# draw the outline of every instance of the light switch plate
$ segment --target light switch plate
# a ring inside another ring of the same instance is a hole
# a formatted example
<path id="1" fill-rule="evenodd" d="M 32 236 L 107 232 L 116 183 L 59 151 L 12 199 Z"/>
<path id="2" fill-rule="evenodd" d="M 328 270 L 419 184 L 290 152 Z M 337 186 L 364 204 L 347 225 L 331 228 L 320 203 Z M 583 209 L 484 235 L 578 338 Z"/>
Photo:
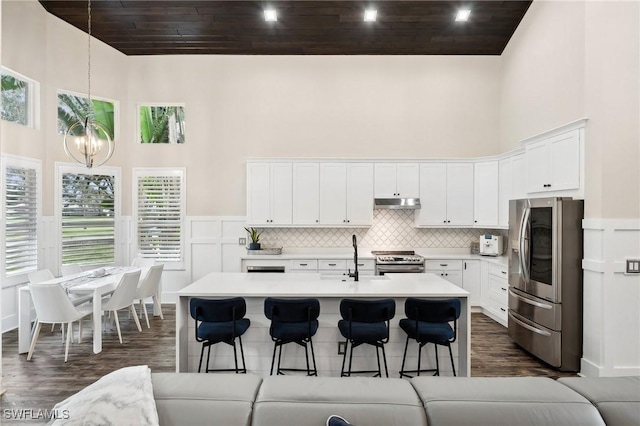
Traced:
<path id="1" fill-rule="evenodd" d="M 346 350 L 346 342 L 338 342 L 338 355 L 344 355 Z"/>
<path id="2" fill-rule="evenodd" d="M 640 274 L 640 259 L 627 259 L 626 262 L 626 274 Z"/>
<path id="3" fill-rule="evenodd" d="M 240 237 L 238 241 L 238 244 L 241 245 L 246 245 L 246 238 Z"/>

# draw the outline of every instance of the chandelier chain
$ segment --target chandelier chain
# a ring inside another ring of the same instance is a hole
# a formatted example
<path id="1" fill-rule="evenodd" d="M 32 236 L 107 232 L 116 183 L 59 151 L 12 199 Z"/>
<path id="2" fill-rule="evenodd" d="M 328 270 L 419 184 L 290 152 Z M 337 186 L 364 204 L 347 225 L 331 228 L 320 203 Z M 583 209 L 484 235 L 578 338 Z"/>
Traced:
<path id="1" fill-rule="evenodd" d="M 91 25 L 91 0 L 88 0 L 88 68 L 87 72 L 88 80 L 88 90 L 89 116 L 89 120 L 93 119 L 92 118 L 93 112 L 93 107 L 91 97 L 91 34 L 92 30 Z"/>

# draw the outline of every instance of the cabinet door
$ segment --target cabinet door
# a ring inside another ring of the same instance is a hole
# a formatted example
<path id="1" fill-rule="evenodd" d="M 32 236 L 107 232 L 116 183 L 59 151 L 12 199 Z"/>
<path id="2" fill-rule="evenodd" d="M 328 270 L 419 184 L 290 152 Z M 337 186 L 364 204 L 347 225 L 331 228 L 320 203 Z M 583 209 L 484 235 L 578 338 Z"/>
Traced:
<path id="1" fill-rule="evenodd" d="M 579 188 L 580 182 L 580 149 L 579 130 L 574 130 L 550 139 L 549 142 L 550 161 L 551 165 L 550 170 L 550 178 L 548 190 L 553 191 L 573 189 Z"/>
<path id="2" fill-rule="evenodd" d="M 293 218 L 292 223 L 295 225 L 315 225 L 319 224 L 319 182 L 320 176 L 319 167 L 319 163 L 293 163 Z"/>
<path id="3" fill-rule="evenodd" d="M 512 159 L 508 158 L 499 161 L 499 194 L 498 217 L 498 225 L 502 227 L 508 227 L 509 204 L 513 191 L 513 184 Z"/>
<path id="4" fill-rule="evenodd" d="M 512 157 L 512 182 L 513 182 L 511 199 L 523 199 L 527 198 L 526 176 L 527 176 L 526 170 L 525 153 L 519 154 Z"/>
<path id="5" fill-rule="evenodd" d="M 526 160 L 527 186 L 527 192 L 532 193 L 548 191 L 546 185 L 550 183 L 549 172 L 549 146 L 546 141 L 540 141 L 526 146 L 525 158 Z"/>
<path id="6" fill-rule="evenodd" d="M 272 163 L 270 177 L 270 210 L 271 212 L 270 223 L 280 225 L 290 225 L 292 222 L 292 163 Z"/>
<path id="7" fill-rule="evenodd" d="M 474 165 L 474 226 L 493 227 L 498 225 L 499 169 L 498 161 L 489 161 L 487 162 L 479 162 Z"/>
<path id="8" fill-rule="evenodd" d="M 373 163 L 349 163 L 347 166 L 347 185 L 346 189 L 347 193 L 347 211 L 346 213 L 347 223 L 351 225 L 371 225 L 373 222 L 373 172 Z"/>
<path id="9" fill-rule="evenodd" d="M 346 163 L 322 163 L 320 166 L 320 223 L 324 225 L 346 225 L 346 207 L 347 203 L 346 178 Z"/>
<path id="10" fill-rule="evenodd" d="M 420 181 L 420 190 L 421 208 L 415 211 L 415 222 L 416 226 L 446 226 L 447 190 L 447 163 L 422 163 L 420 167 L 419 177 Z"/>
<path id="11" fill-rule="evenodd" d="M 251 225 L 266 225 L 271 218 L 270 211 L 270 167 L 269 163 L 247 163 L 247 222 Z"/>
<path id="12" fill-rule="evenodd" d="M 471 306 L 479 306 L 481 303 L 481 289 L 480 266 L 480 260 L 464 260 L 463 265 L 462 278 L 463 288 L 471 294 L 469 298 Z"/>
<path id="13" fill-rule="evenodd" d="M 396 163 L 396 193 L 398 197 L 405 198 L 419 198 L 419 165 L 416 163 Z"/>
<path id="14" fill-rule="evenodd" d="M 473 163 L 448 163 L 447 168 L 447 225 L 452 226 L 472 226 L 474 214 L 474 167 Z"/>
<path id="15" fill-rule="evenodd" d="M 395 198 L 397 193 L 396 186 L 396 163 L 374 163 L 374 194 L 375 198 Z"/>

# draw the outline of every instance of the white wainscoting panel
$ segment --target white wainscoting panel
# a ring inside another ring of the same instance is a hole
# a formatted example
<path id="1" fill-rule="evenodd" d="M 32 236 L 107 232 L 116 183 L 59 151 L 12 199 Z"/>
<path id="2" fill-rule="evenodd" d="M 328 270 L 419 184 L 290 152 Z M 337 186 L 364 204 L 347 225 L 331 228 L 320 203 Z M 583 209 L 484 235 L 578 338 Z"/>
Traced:
<path id="1" fill-rule="evenodd" d="M 609 376 L 640 375 L 640 295 L 640 274 L 625 274 L 625 259 L 640 259 L 640 220 L 592 219 L 585 219 L 583 223 L 584 235 L 584 258 L 583 262 L 584 278 L 584 306 L 582 375 L 590 377 Z"/>

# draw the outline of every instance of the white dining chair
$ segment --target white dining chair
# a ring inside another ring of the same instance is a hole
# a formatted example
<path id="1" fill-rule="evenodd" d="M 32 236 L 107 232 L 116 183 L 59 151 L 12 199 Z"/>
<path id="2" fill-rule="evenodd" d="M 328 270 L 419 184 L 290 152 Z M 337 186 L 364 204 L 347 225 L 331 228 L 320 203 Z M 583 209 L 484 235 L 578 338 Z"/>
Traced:
<path id="1" fill-rule="evenodd" d="M 164 264 L 150 266 L 150 269 L 142 280 L 137 290 L 136 298 L 139 299 L 140 309 L 141 313 L 144 312 L 147 327 L 150 328 L 147 310 L 144 301 L 145 298 L 151 297 L 154 302 L 158 305 L 160 310 L 159 313 L 161 319 L 164 319 L 160 305 L 159 297 L 160 283 L 163 270 Z"/>
<path id="2" fill-rule="evenodd" d="M 66 276 L 76 274 L 83 272 L 81 267 L 79 265 L 75 264 L 72 264 L 68 265 L 61 265 L 60 270 L 62 276 Z"/>
<path id="3" fill-rule="evenodd" d="M 134 302 L 136 298 L 137 291 L 140 275 L 140 270 L 124 273 L 118 285 L 115 290 L 110 296 L 102 301 L 102 312 L 113 312 L 120 343 L 123 344 L 122 339 L 120 325 L 117 311 L 125 308 L 129 308 L 134 318 L 138 331 L 142 331 L 134 306 Z"/>
<path id="4" fill-rule="evenodd" d="M 92 310 L 90 306 L 84 306 L 76 307 L 69 298 L 65 291 L 60 284 L 36 284 L 29 284 L 29 288 L 38 319 L 29 350 L 27 360 L 31 360 L 42 324 L 49 324 L 62 323 L 64 330 L 64 324 L 67 324 L 67 332 L 65 354 L 65 362 L 67 362 L 70 341 L 73 332 L 72 327 L 72 322 L 79 321 L 79 331 L 78 342 L 81 343 L 82 331 L 82 324 L 81 319 L 91 314 Z"/>
<path id="5" fill-rule="evenodd" d="M 48 269 L 43 269 L 28 273 L 28 277 L 29 283 L 34 284 L 49 280 L 51 280 L 55 278 L 52 272 Z"/>
<path id="6" fill-rule="evenodd" d="M 155 265 L 156 264 L 155 259 L 150 258 L 146 258 L 138 256 L 133 259 L 131 266 L 141 268 L 150 267 Z"/>

